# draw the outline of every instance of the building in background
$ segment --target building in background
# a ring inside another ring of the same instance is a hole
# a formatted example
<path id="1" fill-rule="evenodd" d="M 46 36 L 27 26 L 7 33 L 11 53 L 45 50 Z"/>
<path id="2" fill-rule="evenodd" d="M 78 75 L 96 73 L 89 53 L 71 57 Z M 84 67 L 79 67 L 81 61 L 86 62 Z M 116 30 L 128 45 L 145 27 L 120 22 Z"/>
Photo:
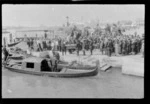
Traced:
<path id="1" fill-rule="evenodd" d="M 12 34 L 8 31 L 6 30 L 2 30 L 2 46 L 6 45 L 10 43 L 11 43 L 12 38 Z M 11 35 L 10 36 L 10 34 L 11 34 Z"/>

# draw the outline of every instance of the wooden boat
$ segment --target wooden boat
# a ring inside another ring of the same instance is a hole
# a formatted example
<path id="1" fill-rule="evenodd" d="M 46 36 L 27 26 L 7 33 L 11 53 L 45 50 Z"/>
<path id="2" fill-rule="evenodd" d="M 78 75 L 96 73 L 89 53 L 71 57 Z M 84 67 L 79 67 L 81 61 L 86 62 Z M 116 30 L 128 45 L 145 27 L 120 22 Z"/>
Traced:
<path id="1" fill-rule="evenodd" d="M 71 64 L 62 60 L 60 60 L 58 64 L 58 66 L 63 67 L 65 67 L 71 69 L 91 69 L 96 68 L 94 67 L 96 66 L 92 67 L 88 65 L 84 66 L 78 65 L 74 66 L 72 62 Z M 53 56 L 52 53 L 49 52 L 49 53 L 46 51 L 42 52 L 32 52 L 32 56 L 38 57 L 41 58 L 49 58 L 46 56 L 50 56 L 49 59 L 50 57 L 53 61 L 53 58 L 55 61 L 56 57 Z"/>
<path id="2" fill-rule="evenodd" d="M 8 65 L 10 64 L 3 66 L 7 69 L 11 71 L 27 74 L 36 75 L 42 76 L 57 77 L 63 77 L 68 78 L 66 77 L 72 78 L 77 77 L 81 77 L 94 76 L 98 74 L 98 63 L 97 61 L 97 66 L 93 67 L 95 68 L 91 70 L 82 69 L 82 70 L 69 69 L 64 67 L 59 67 L 58 65 L 58 69 L 57 73 L 56 71 L 42 71 L 41 69 L 42 61 L 45 59 L 39 58 L 33 57 L 35 58 L 32 58 L 24 59 L 21 64 L 17 64 L 11 65 L 12 64 Z"/>
<path id="3" fill-rule="evenodd" d="M 20 43 L 22 41 L 19 41 L 14 43 L 8 44 L 8 47 L 12 47 Z"/>
<path id="4" fill-rule="evenodd" d="M 9 59 L 18 60 L 23 60 L 25 58 L 22 56 L 9 56 Z"/>

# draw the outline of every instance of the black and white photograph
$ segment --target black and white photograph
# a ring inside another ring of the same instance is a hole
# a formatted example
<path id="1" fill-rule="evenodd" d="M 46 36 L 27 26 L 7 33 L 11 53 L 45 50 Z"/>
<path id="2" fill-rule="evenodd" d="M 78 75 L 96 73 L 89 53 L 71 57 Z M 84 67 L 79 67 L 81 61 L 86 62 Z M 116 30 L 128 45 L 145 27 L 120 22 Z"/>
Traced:
<path id="1" fill-rule="evenodd" d="M 1 52 L 2 59 L 1 63 L 2 75 L 2 98 L 101 98 L 125 98 L 144 99 L 144 79 L 145 35 L 145 5 L 143 4 L 102 4 L 29 4 L 2 4 L 2 21 Z"/>

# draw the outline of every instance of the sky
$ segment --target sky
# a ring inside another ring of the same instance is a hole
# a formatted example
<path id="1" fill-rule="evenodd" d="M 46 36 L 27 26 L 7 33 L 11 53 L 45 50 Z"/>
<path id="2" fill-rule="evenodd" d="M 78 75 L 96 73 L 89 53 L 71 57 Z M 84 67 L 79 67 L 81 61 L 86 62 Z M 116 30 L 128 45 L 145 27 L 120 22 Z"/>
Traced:
<path id="1" fill-rule="evenodd" d="M 66 16 L 70 17 L 69 18 L 69 21 L 74 22 L 86 22 L 92 20 L 98 20 L 101 22 L 115 22 L 121 20 L 134 20 L 140 18 L 145 18 L 145 6 L 143 5 L 95 5 L 97 4 L 89 5 L 82 5 L 80 4 L 76 5 L 72 4 L 58 5 L 53 5 L 55 4 L 49 5 L 42 5 L 34 4 L 36 5 L 22 4 L 3 4 L 2 7 L 2 26 L 45 26 L 56 26 L 60 25 L 61 26 L 66 23 Z"/>

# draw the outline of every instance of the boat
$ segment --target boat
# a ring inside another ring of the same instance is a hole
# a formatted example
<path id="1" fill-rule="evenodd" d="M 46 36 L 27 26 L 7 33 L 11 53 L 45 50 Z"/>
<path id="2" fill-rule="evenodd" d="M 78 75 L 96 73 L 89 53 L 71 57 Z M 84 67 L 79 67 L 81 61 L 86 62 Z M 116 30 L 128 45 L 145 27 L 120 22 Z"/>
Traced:
<path id="1" fill-rule="evenodd" d="M 23 60 L 25 58 L 22 56 L 9 56 L 9 59 L 18 60 Z"/>
<path id="2" fill-rule="evenodd" d="M 92 67 L 88 65 L 83 66 L 78 64 L 79 65 L 74 65 L 74 62 L 70 63 L 63 60 L 61 60 L 58 62 L 58 66 L 63 67 L 65 67 L 71 69 L 92 69 L 96 67 L 94 66 Z M 51 51 L 47 52 L 49 51 L 44 51 L 42 52 L 31 52 L 32 56 L 42 58 L 50 58 L 51 60 L 55 60 L 56 59 L 55 55 L 54 57 Z"/>
<path id="3" fill-rule="evenodd" d="M 17 41 L 19 42 L 15 42 L 7 45 L 9 46 L 7 47 L 12 47 L 20 43 L 22 41 Z"/>
<path id="4" fill-rule="evenodd" d="M 42 64 L 45 59 L 41 58 L 34 57 L 33 59 L 33 57 L 31 58 L 32 57 L 22 60 L 22 62 L 18 64 L 11 64 L 7 63 L 7 65 L 4 65 L 4 69 L 5 68 L 11 71 L 21 73 L 35 75 L 42 76 L 57 77 L 72 78 L 77 77 L 81 77 L 94 76 L 98 74 L 98 63 L 100 62 L 97 62 L 97 64 L 94 68 L 90 70 L 84 69 L 81 70 L 69 69 L 65 67 L 59 67 L 58 65 L 57 71 L 45 71 L 41 70 L 41 68 Z M 46 68 L 45 70 L 47 70 Z"/>

